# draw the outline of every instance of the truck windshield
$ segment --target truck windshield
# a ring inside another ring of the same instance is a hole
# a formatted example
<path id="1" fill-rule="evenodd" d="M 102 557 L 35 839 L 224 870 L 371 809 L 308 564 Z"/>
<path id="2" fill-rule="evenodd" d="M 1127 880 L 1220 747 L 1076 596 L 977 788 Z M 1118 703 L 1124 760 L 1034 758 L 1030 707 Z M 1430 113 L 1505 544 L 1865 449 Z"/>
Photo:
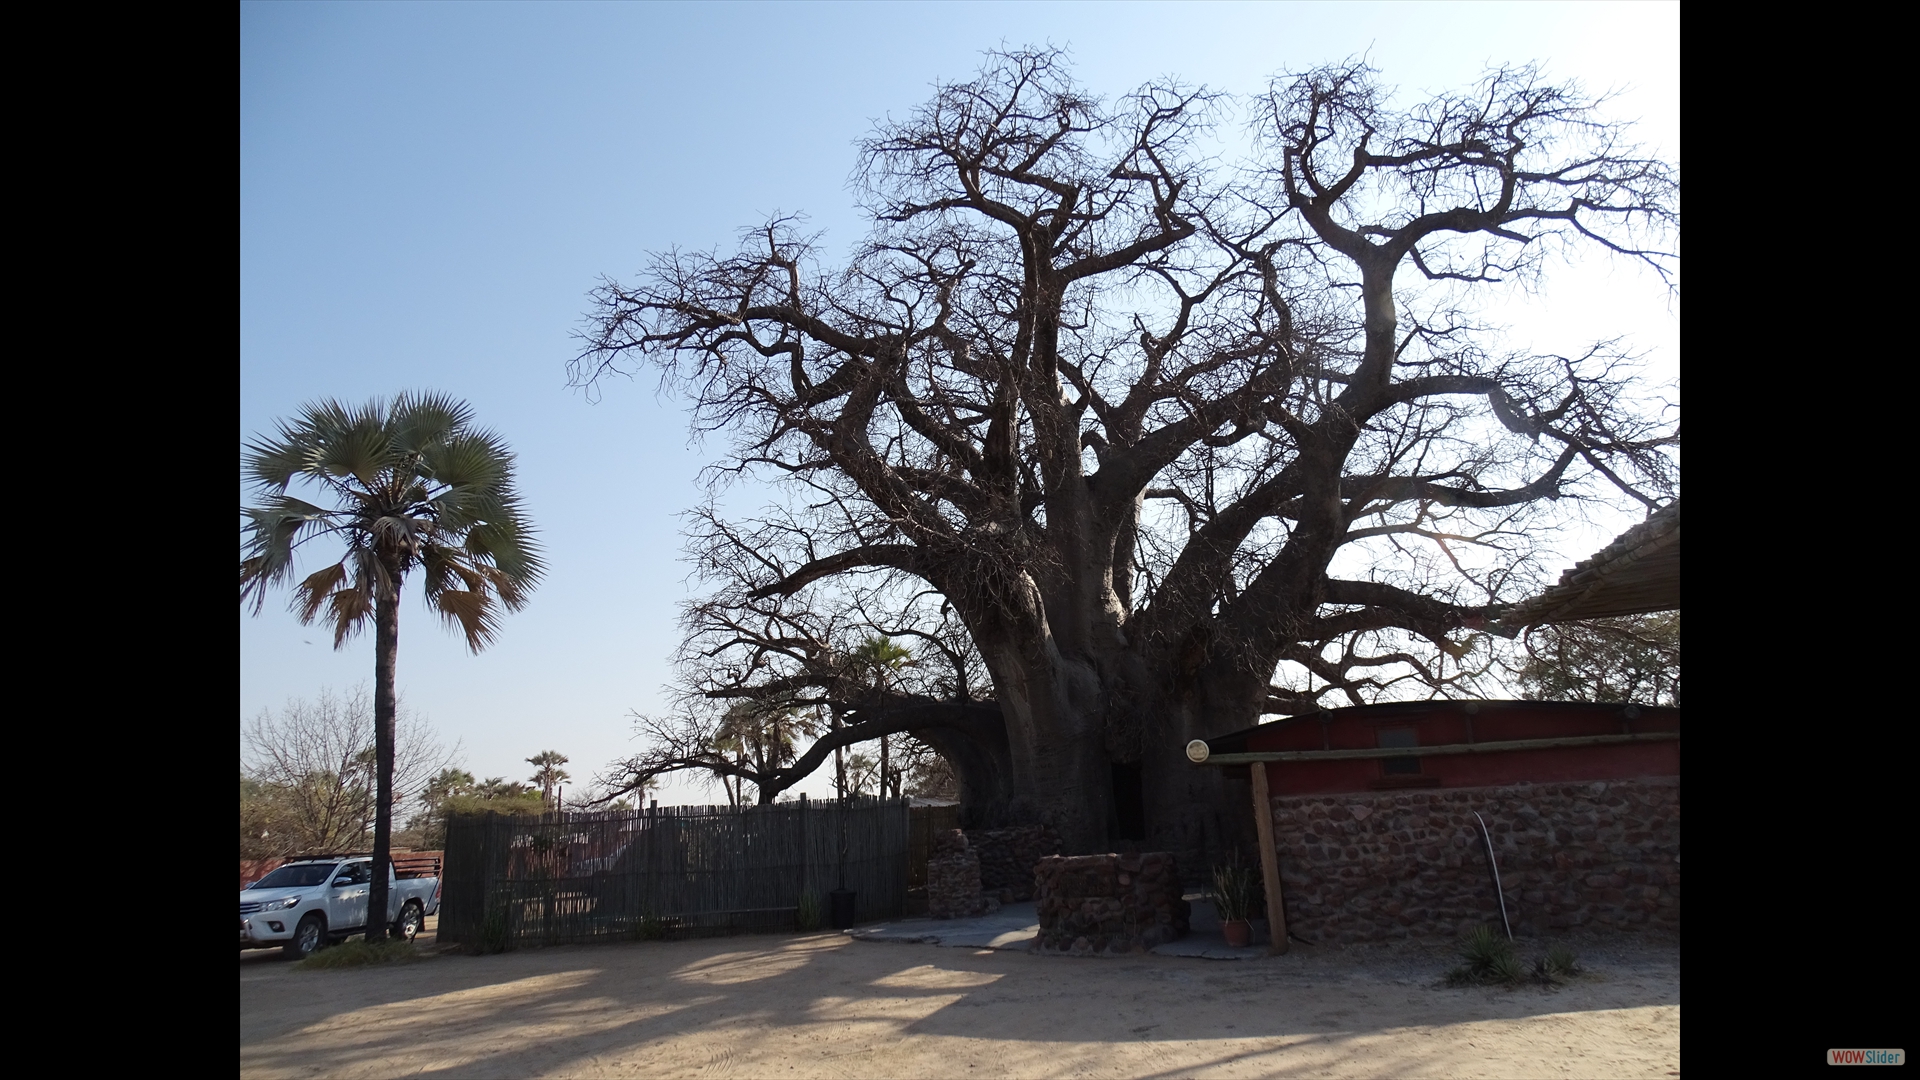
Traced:
<path id="1" fill-rule="evenodd" d="M 250 887 L 256 889 L 309 887 L 327 883 L 335 863 L 305 863 L 283 866 L 273 871 Z"/>

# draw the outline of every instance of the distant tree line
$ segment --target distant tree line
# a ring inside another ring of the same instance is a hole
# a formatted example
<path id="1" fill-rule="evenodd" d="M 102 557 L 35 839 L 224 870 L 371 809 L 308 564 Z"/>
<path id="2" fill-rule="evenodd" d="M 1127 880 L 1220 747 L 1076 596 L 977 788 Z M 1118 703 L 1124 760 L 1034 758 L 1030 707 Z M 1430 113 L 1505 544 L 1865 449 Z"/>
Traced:
<path id="1" fill-rule="evenodd" d="M 1680 612 L 1676 611 L 1537 627 L 1520 638 L 1521 655 L 1515 673 L 1528 699 L 1680 705 Z"/>
<path id="2" fill-rule="evenodd" d="M 363 685 L 343 695 L 324 689 L 312 700 L 293 699 L 281 710 L 264 710 L 243 727 L 240 775 L 240 858 L 254 860 L 304 852 L 366 850 L 372 842 L 375 819 L 375 756 L 373 712 L 370 693 Z M 549 749 L 527 760 L 537 768 L 528 783 L 496 777 L 480 780 L 459 765 L 460 747 L 443 745 L 425 719 L 402 705 L 396 725 L 394 787 L 408 815 L 392 841 L 395 849 L 436 850 L 444 846 L 448 818 L 461 813 L 537 814 L 560 807 L 567 757 Z"/>

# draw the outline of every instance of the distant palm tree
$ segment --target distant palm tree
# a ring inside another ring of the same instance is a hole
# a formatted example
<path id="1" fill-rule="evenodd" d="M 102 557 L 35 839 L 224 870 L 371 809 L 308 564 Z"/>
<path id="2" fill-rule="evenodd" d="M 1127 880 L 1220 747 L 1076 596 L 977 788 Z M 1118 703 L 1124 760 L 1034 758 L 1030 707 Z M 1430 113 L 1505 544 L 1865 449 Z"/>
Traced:
<path id="1" fill-rule="evenodd" d="M 877 698 L 885 694 L 890 678 L 913 663 L 911 652 L 884 636 L 872 635 L 853 650 L 850 657 L 858 679 L 869 686 L 870 690 Z M 899 779 L 890 764 L 890 737 L 883 735 L 880 740 L 879 779 L 879 797 L 898 797 Z"/>
<path id="2" fill-rule="evenodd" d="M 541 788 L 545 804 L 551 809 L 558 810 L 554 796 L 556 787 L 571 776 L 559 767 L 569 762 L 568 757 L 550 749 L 525 760 L 536 767 L 536 772 L 530 779 Z"/>
<path id="3" fill-rule="evenodd" d="M 472 410 L 464 403 L 438 394 L 410 394 L 352 409 L 329 400 L 310 404 L 272 436 L 247 443 L 244 469 L 262 504 L 243 509 L 243 555 L 240 565 L 241 602 L 258 614 L 271 588 L 291 584 L 293 609 L 304 625 L 322 615 L 332 625 L 336 650 L 371 619 L 375 625 L 376 870 L 386 865 L 391 845 L 399 594 L 410 571 L 421 569 L 426 601 L 479 652 L 497 636 L 501 608 L 519 610 L 544 570 L 513 482 L 513 455 L 498 435 L 472 427 Z M 336 540 L 346 549 L 340 560 L 294 583 L 294 549 L 322 538 Z M 375 872 L 369 899 L 371 913 L 387 910 L 387 874 Z M 320 493 L 325 506 L 288 494 L 296 481 Z M 377 941 L 387 929 L 380 918 L 369 918 L 366 937 Z"/>
<path id="4" fill-rule="evenodd" d="M 795 761 L 798 737 L 816 735 L 818 730 L 806 711 L 793 705 L 789 697 L 738 702 L 722 716 L 712 738 L 712 749 L 725 760 L 744 766 L 762 776 Z M 721 774 L 719 778 L 731 804 L 737 806 L 744 802 L 744 785 L 747 777 Z M 763 789 L 761 799 L 768 798 Z"/>

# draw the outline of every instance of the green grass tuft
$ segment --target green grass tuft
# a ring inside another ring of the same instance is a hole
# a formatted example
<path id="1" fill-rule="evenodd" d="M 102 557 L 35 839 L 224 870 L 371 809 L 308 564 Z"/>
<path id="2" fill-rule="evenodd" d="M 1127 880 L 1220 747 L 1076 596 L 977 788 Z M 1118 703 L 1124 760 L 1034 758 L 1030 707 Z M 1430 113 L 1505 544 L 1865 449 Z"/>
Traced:
<path id="1" fill-rule="evenodd" d="M 1581 974 L 1574 951 L 1564 943 L 1556 943 L 1550 947 L 1541 963 L 1545 973 L 1551 976 L 1566 977 Z"/>
<path id="2" fill-rule="evenodd" d="M 1487 965 L 1485 981 L 1510 986 L 1517 985 L 1525 980 L 1527 973 L 1525 966 L 1518 956 L 1509 951 L 1493 958 Z"/>
<path id="3" fill-rule="evenodd" d="M 485 912 L 477 939 L 471 942 L 467 951 L 474 955 L 487 955 L 501 953 L 507 950 L 511 944 L 511 937 L 507 911 L 503 906 L 490 905 Z"/>
<path id="4" fill-rule="evenodd" d="M 295 965 L 298 969 L 311 970 L 346 968 L 385 964 L 414 962 L 426 958 L 411 941 L 386 941 L 371 943 L 361 937 L 355 937 L 336 946 L 319 950 Z"/>
<path id="5" fill-rule="evenodd" d="M 1491 928 L 1483 926 L 1473 931 L 1461 943 L 1460 956 L 1466 962 L 1446 973 L 1445 984 L 1451 988 L 1479 985 L 1505 985 L 1511 987 L 1530 980 L 1549 986 L 1554 985 L 1556 978 L 1569 977 L 1580 973 L 1576 957 L 1571 948 L 1562 943 L 1552 944 L 1543 958 L 1536 960 L 1530 971 L 1517 954 L 1512 941 Z"/>
<path id="6" fill-rule="evenodd" d="M 820 897 L 811 893 L 800 895 L 796 920 L 796 928 L 802 932 L 809 932 L 819 929 L 822 924 Z"/>
<path id="7" fill-rule="evenodd" d="M 1469 968 L 1477 973 L 1486 973 L 1500 960 L 1513 954 L 1513 943 L 1490 927 L 1482 926 L 1475 929 L 1463 942 L 1461 952 Z"/>
<path id="8" fill-rule="evenodd" d="M 1462 942 L 1461 955 L 1465 964 L 1449 972 L 1446 983 L 1450 986 L 1461 986 L 1491 984 L 1515 985 L 1525 978 L 1525 968 L 1515 954 L 1512 941 L 1489 927 L 1481 926 L 1470 933 Z"/>

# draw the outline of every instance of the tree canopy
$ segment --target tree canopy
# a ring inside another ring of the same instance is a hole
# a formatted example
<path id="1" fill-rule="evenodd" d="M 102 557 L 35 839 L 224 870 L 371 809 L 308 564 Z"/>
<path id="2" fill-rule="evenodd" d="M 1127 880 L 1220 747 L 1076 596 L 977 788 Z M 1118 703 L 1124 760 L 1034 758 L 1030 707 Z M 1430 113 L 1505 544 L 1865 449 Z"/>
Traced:
<path id="1" fill-rule="evenodd" d="M 480 782 L 466 770 L 448 768 L 435 775 L 420 792 L 421 812 L 408 821 L 407 828 L 423 849 L 438 849 L 446 843 L 448 821 L 455 815 L 494 812 L 511 816 L 536 816 L 549 811 L 549 800 L 540 790 L 523 783 L 496 776 Z"/>
<path id="2" fill-rule="evenodd" d="M 363 686 L 342 695 L 324 689 L 312 700 L 291 699 L 281 710 L 264 710 L 241 729 L 241 857 L 260 858 L 296 853 L 364 849 L 370 842 L 375 822 L 375 724 L 371 696 Z M 443 747 L 425 719 L 400 706 L 395 725 L 394 773 L 396 788 L 403 793 L 417 792 L 437 770 L 448 770 L 460 749 Z"/>
<path id="3" fill-rule="evenodd" d="M 790 217 L 746 229 L 737 250 L 658 253 L 636 280 L 599 288 L 573 374 L 580 383 L 649 368 L 689 401 L 695 429 L 727 440 L 713 481 L 755 474 L 787 493 L 757 516 L 695 509 L 689 548 L 711 591 L 685 611 L 683 744 L 697 743 L 735 703 L 839 718 L 787 764 L 750 770 L 765 799 L 792 785 L 836 747 L 909 731 L 948 758 L 973 821 L 1050 821 L 1072 849 L 1093 850 L 1114 833 L 1116 785 L 1140 776 L 1152 842 L 1180 852 L 1222 847 L 1218 776 L 1184 762 L 1183 743 L 1281 715 L 1397 694 L 1448 694 L 1481 670 L 1470 631 L 1537 583 L 1539 541 L 1582 504 L 1657 506 L 1678 495 L 1678 425 L 1636 390 L 1631 353 L 1610 342 L 1564 357 L 1509 349 L 1476 313 L 1570 257 L 1617 256 L 1674 281 L 1678 170 L 1637 150 L 1592 99 L 1527 67 L 1498 67 L 1467 89 L 1402 105 L 1362 63 L 1282 75 L 1243 108 L 1253 149 L 1241 163 L 1205 158 L 1200 149 L 1235 101 L 1170 80 L 1106 102 L 1076 85 L 1058 51 L 995 53 L 975 80 L 943 86 L 907 119 L 885 122 L 862 144 L 854 180 L 871 232 L 841 266 Z M 918 661 L 882 687 L 863 677 L 859 649 L 877 633 L 909 644 Z M 645 753 L 609 774 L 614 787 L 689 764 Z"/>
<path id="4" fill-rule="evenodd" d="M 1680 705 L 1680 613 L 1676 611 L 1540 626 L 1526 631 L 1520 639 L 1525 654 L 1516 674 L 1530 699 Z"/>

